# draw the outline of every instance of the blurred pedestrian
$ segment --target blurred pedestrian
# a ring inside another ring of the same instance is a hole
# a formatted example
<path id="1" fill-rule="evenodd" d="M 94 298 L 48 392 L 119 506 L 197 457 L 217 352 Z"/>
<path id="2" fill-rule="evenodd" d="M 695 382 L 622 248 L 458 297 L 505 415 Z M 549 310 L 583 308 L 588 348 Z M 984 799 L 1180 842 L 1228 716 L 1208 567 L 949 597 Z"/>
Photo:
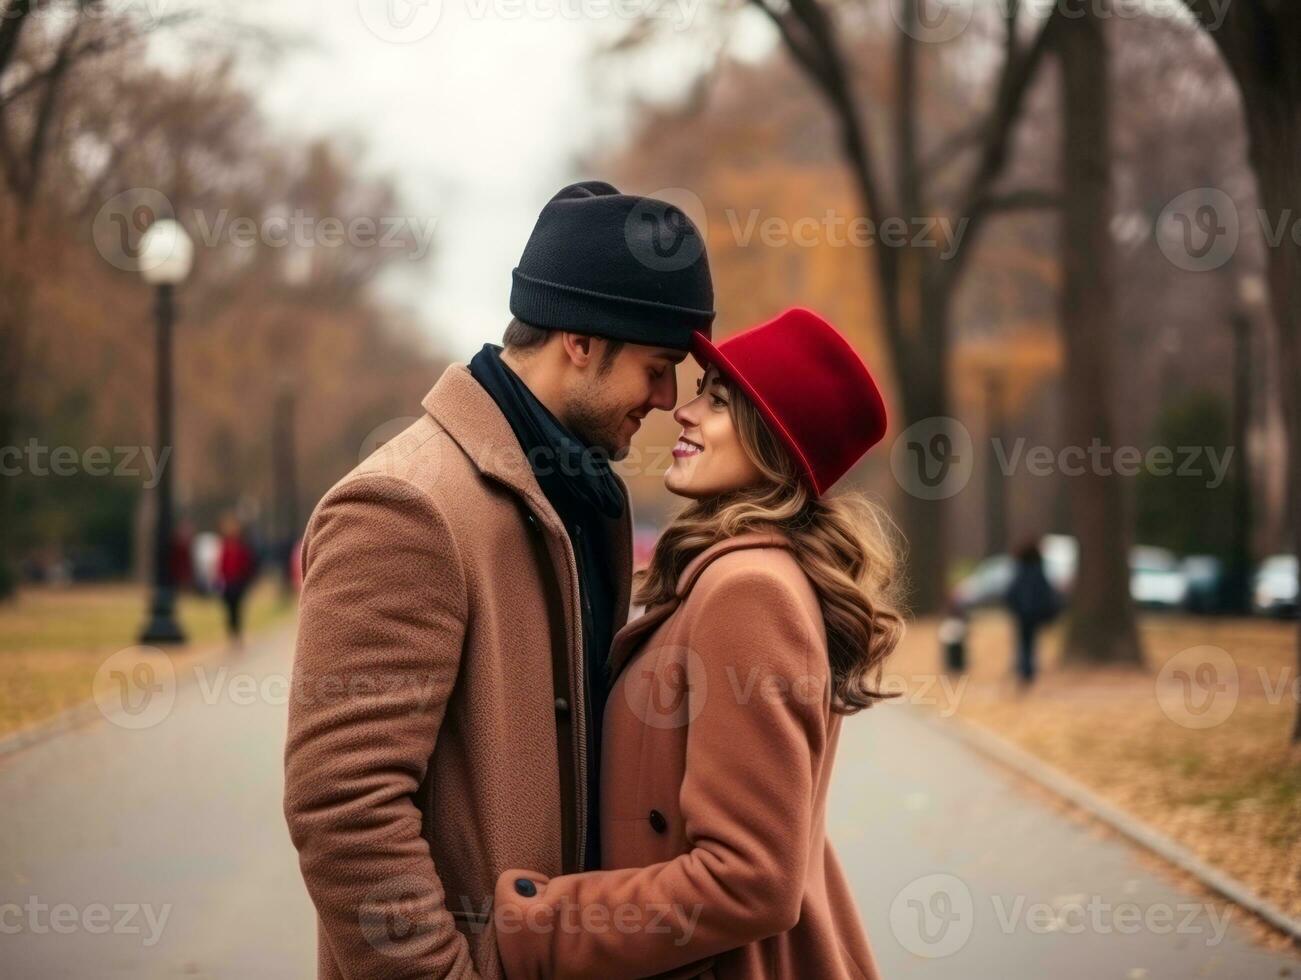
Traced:
<path id="1" fill-rule="evenodd" d="M 191 544 L 193 567 L 193 579 L 197 591 L 207 595 L 215 594 L 219 587 L 219 566 L 221 550 L 221 540 L 219 535 L 209 530 L 195 534 Z"/>
<path id="2" fill-rule="evenodd" d="M 222 598 L 226 610 L 228 637 L 236 647 L 242 643 L 242 607 L 245 596 L 256 570 L 256 562 L 254 552 L 246 537 L 240 521 L 235 515 L 229 514 L 223 517 L 221 525 L 221 545 L 218 562 L 218 572 Z"/>
<path id="3" fill-rule="evenodd" d="M 965 613 L 960 604 L 955 602 L 950 604 L 938 628 L 938 638 L 942 648 L 945 670 L 950 673 L 959 674 L 964 673 L 966 668 L 966 643 L 968 631 L 968 625 Z"/>
<path id="4" fill-rule="evenodd" d="M 182 520 L 177 527 L 172 538 L 169 554 L 170 571 L 173 584 L 178 592 L 190 590 L 194 585 L 192 546 L 194 531 L 193 525 L 187 520 Z"/>
<path id="5" fill-rule="evenodd" d="M 1040 628 L 1055 619 L 1060 610 L 1060 598 L 1044 573 L 1042 557 L 1037 542 L 1032 540 L 1021 546 L 1015 553 L 1016 569 L 1006 596 L 1007 605 L 1016 621 L 1017 635 L 1016 672 L 1021 685 L 1026 688 L 1033 682 L 1036 672 L 1036 637 Z"/>

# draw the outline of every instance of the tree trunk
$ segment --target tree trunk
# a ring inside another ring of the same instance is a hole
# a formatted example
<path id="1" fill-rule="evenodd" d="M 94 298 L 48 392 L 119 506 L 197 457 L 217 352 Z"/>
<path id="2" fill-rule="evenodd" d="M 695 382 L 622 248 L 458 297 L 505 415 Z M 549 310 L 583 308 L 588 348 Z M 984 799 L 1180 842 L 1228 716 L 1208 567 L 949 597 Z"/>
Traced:
<path id="1" fill-rule="evenodd" d="M 909 356 L 901 358 L 897 372 L 903 418 L 895 434 L 916 425 L 904 444 L 892 449 L 892 467 L 903 492 L 900 525 L 907 539 L 909 606 L 914 613 L 932 612 L 942 608 L 947 594 L 947 551 L 948 499 L 965 481 L 962 474 L 970 472 L 970 460 L 953 457 L 967 448 L 952 448 L 960 441 L 951 434 L 957 423 L 950 416 L 946 349 L 943 345 L 911 346 Z"/>
<path id="2" fill-rule="evenodd" d="M 897 474 L 904 491 L 901 526 L 908 540 L 913 613 L 939 611 L 946 595 L 945 494 L 918 493 L 911 483 L 923 467 L 950 472 L 955 465 L 970 472 L 971 461 L 931 456 L 931 446 L 944 446 L 943 432 L 960 428 L 949 415 L 948 314 L 962 263 L 950 258 L 951 272 L 936 274 L 934 257 L 919 248 L 877 242 L 868 252 L 868 274 L 876 281 L 883 327 L 895 367 L 903 418 L 891 427 L 894 435 L 919 423 L 926 437 L 912 442 L 922 456 L 907 460 L 909 474 Z M 768 0 L 750 0 L 775 26 L 787 50 L 826 103 L 837 125 L 839 147 L 854 184 L 862 215 L 878 223 L 901 215 L 907 221 L 929 213 L 923 195 L 924 175 L 916 150 L 920 94 L 917 45 L 919 13 L 917 0 L 906 0 L 898 12 L 905 18 L 899 35 L 894 108 L 896 155 L 890 195 L 884 195 L 880 164 L 870 149 L 853 83 L 851 67 L 842 54 L 829 6 L 818 0 L 791 0 L 780 6 Z M 1010 32 L 1004 69 L 976 171 L 960 199 L 965 202 L 958 212 L 971 223 L 959 255 L 969 253 L 981 221 L 990 209 L 986 197 L 1006 165 L 1010 132 L 1047 45 L 1044 27 L 1030 53 L 1022 54 Z M 1045 24 L 1060 18 L 1054 13 Z"/>
<path id="3" fill-rule="evenodd" d="M 1061 230 L 1063 277 L 1060 317 L 1065 349 L 1064 449 L 1082 455 L 1078 473 L 1064 473 L 1079 556 L 1065 647 L 1065 660 L 1079 663 L 1142 663 L 1142 657 L 1129 587 L 1127 522 L 1121 479 L 1093 462 L 1090 446 L 1113 447 L 1111 424 L 1111 337 L 1115 314 L 1109 221 L 1111 212 L 1108 75 L 1104 23 L 1093 6 L 1061 23 L 1056 42 L 1062 69 L 1063 107 L 1062 186 L 1066 189 Z"/>
<path id="4" fill-rule="evenodd" d="M 1288 442 L 1288 493 L 1294 553 L 1301 555 L 1301 397 L 1296 388 L 1301 375 L 1301 166 L 1301 79 L 1293 78 L 1292 90 L 1269 89 L 1264 86 L 1243 87 L 1250 143 L 1250 161 L 1256 176 L 1267 244 L 1267 275 L 1279 346 L 1282 399 Z M 1299 704 L 1292 739 L 1301 743 L 1301 708 Z M 1297 638 L 1297 668 L 1301 676 L 1301 629 Z"/>
<path id="5" fill-rule="evenodd" d="M 15 249 L 5 248 L 0 253 L 0 446 L 13 446 L 17 443 L 20 405 L 19 391 L 22 379 L 30 281 L 25 272 L 12 264 Z M 0 601 L 10 598 L 16 590 L 18 578 L 14 562 L 14 488 L 17 477 L 9 473 L 0 473 Z"/>

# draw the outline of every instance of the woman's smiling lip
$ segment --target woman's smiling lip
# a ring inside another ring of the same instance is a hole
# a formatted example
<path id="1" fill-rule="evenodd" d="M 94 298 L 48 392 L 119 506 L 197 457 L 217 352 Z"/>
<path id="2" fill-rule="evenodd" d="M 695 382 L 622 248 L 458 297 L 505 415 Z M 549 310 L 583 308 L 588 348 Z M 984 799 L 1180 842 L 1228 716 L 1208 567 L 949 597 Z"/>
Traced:
<path id="1" fill-rule="evenodd" d="M 682 458 L 697 455 L 704 451 L 702 446 L 691 441 L 682 436 L 680 436 L 672 451 L 672 455 L 676 458 Z"/>

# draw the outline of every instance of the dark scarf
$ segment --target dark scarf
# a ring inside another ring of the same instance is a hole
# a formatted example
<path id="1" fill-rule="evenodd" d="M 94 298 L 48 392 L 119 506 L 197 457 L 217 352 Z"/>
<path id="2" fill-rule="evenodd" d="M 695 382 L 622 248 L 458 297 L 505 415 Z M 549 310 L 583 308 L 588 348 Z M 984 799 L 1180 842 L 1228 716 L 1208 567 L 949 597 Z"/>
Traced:
<path id="1" fill-rule="evenodd" d="M 600 867 L 600 793 L 599 786 L 602 720 L 610 686 L 605 664 L 614 630 L 615 588 L 605 518 L 617 518 L 623 514 L 624 500 L 604 450 L 583 445 L 540 401 L 500 357 L 501 347 L 487 343 L 470 361 L 470 373 L 493 398 L 516 435 L 545 496 L 564 523 L 576 559 L 579 578 L 587 691 L 588 765 L 588 813 L 587 844 L 584 868 Z"/>
<path id="2" fill-rule="evenodd" d="M 543 492 L 562 516 L 594 510 L 609 518 L 617 518 L 623 513 L 623 497 L 609 464 L 608 452 L 600 448 L 585 445 L 549 411 L 516 374 L 501 359 L 501 347 L 486 343 L 468 364 L 471 374 L 492 396 L 515 433 Z"/>

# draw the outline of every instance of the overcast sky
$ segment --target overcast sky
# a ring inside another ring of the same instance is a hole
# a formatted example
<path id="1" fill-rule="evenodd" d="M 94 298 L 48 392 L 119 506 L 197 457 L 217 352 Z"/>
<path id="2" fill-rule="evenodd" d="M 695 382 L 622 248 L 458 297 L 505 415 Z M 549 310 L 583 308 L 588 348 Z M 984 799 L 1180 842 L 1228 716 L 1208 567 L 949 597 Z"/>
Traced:
<path id="1" fill-rule="evenodd" d="M 452 357 L 466 359 L 486 338 L 497 339 L 508 317 L 509 277 L 540 208 L 557 188 L 582 174 L 575 169 L 576 155 L 619 132 L 630 86 L 671 95 L 676 81 L 688 76 L 699 59 L 708 0 L 274 0 L 224 0 L 240 18 L 272 27 L 302 41 L 271 64 L 250 63 L 245 70 L 274 125 L 303 134 L 332 133 L 360 139 L 366 148 L 365 169 L 394 176 L 411 221 L 435 222 L 435 260 L 386 285 L 430 325 L 440 346 Z M 619 11 L 645 12 L 651 3 L 675 44 L 652 62 L 615 76 L 591 70 L 591 53 L 602 38 L 621 26 Z M 736 45 L 749 57 L 770 44 L 765 24 L 745 20 Z"/>

